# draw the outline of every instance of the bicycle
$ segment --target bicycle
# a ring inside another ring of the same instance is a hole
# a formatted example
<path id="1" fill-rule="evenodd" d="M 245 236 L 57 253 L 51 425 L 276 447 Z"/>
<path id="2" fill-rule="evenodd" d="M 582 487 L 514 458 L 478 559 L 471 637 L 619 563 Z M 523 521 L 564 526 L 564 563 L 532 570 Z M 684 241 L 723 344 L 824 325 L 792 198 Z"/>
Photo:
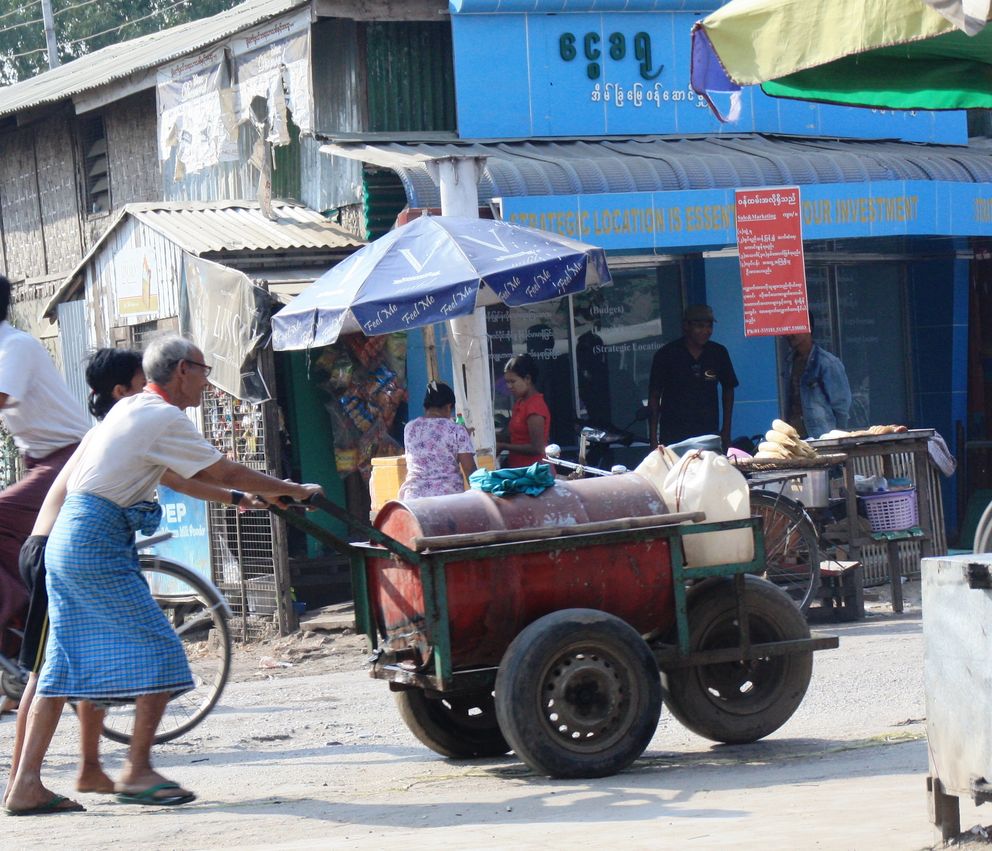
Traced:
<path id="1" fill-rule="evenodd" d="M 194 689 L 168 702 L 154 739 L 156 744 L 174 740 L 196 726 L 214 709 L 225 687 L 230 673 L 232 644 L 229 622 L 232 612 L 222 594 L 212 582 L 185 565 L 151 553 L 140 553 L 139 560 L 141 571 L 153 594 L 184 646 L 193 676 Z M 103 735 L 110 740 L 124 744 L 130 744 L 134 721 L 134 704 L 124 702 L 108 705 L 103 727 Z M 9 698 L 19 701 L 29 673 L 20 667 L 17 660 L 0 655 L 0 684 Z M 149 547 L 168 539 L 168 533 L 138 542 L 139 549 Z"/>
<path id="2" fill-rule="evenodd" d="M 758 463 L 751 461 L 739 461 L 735 464 L 748 480 L 752 513 L 762 517 L 768 567 L 767 577 L 790 595 L 805 613 L 817 595 L 821 582 L 820 572 L 821 558 L 835 551 L 835 545 L 824 540 L 823 531 L 834 518 L 824 496 L 823 504 L 806 506 L 800 501 L 784 495 L 784 484 L 804 478 L 810 471 L 821 471 L 844 461 L 844 455 L 824 455 L 813 461 L 799 459 L 788 462 Z M 767 477 L 753 478 L 759 470 L 778 471 L 782 475 Z"/>

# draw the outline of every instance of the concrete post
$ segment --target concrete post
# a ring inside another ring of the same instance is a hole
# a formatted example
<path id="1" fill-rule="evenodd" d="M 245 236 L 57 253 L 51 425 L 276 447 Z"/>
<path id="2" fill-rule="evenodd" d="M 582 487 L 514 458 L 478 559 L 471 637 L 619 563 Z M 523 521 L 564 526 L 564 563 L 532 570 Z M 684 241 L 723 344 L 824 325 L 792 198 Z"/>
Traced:
<path id="1" fill-rule="evenodd" d="M 449 320 L 448 329 L 451 346 L 457 410 L 462 414 L 473 438 L 477 456 L 495 456 L 495 432 L 493 412 L 493 394 L 490 370 L 489 347 L 484 308 L 478 308 L 470 315 Z M 428 163 L 432 176 L 440 188 L 442 215 L 478 218 L 478 183 L 485 157 L 445 157 Z"/>

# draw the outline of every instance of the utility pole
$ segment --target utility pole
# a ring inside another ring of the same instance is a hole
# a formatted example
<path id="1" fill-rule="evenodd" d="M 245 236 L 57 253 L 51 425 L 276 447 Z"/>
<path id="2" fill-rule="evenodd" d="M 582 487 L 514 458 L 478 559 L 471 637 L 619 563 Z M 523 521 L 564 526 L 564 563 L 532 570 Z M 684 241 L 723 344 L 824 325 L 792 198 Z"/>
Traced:
<path id="1" fill-rule="evenodd" d="M 51 0 L 41 0 L 43 17 L 47 46 L 48 58 L 50 70 L 59 66 L 59 62 L 54 22 L 54 18 L 51 4 Z"/>

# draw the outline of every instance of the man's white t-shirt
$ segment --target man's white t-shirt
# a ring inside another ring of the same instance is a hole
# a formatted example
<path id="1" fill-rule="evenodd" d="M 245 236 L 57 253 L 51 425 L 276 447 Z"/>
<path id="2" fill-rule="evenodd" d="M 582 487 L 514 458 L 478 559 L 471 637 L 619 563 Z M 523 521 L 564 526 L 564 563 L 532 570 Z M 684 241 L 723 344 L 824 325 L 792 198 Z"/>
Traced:
<path id="1" fill-rule="evenodd" d="M 85 492 L 100 496 L 124 507 L 152 498 L 159 480 L 167 468 L 187 479 L 222 459 L 222 454 L 207 442 L 181 410 L 149 390 L 118 401 L 103 421 L 90 432 L 67 483 L 68 493 Z"/>
<path id="2" fill-rule="evenodd" d="M 89 422 L 79 403 L 73 398 L 44 346 L 30 335 L 13 327 L 5 320 L 0 325 L 0 392 L 8 396 L 7 404 L 0 410 L 0 416 L 11 433 L 19 450 L 31 459 L 41 459 L 60 449 L 79 442 L 89 427 Z"/>

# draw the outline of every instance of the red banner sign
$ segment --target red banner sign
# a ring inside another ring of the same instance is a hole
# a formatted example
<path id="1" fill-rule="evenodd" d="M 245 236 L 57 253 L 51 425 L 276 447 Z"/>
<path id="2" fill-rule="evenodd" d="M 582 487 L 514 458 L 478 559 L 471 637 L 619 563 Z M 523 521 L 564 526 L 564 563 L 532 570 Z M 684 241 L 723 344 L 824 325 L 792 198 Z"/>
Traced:
<path id="1" fill-rule="evenodd" d="M 736 194 L 736 227 L 742 287 L 745 336 L 766 336 L 810 332 L 802 236 L 800 194 L 798 186 L 781 188 L 738 190 Z"/>

